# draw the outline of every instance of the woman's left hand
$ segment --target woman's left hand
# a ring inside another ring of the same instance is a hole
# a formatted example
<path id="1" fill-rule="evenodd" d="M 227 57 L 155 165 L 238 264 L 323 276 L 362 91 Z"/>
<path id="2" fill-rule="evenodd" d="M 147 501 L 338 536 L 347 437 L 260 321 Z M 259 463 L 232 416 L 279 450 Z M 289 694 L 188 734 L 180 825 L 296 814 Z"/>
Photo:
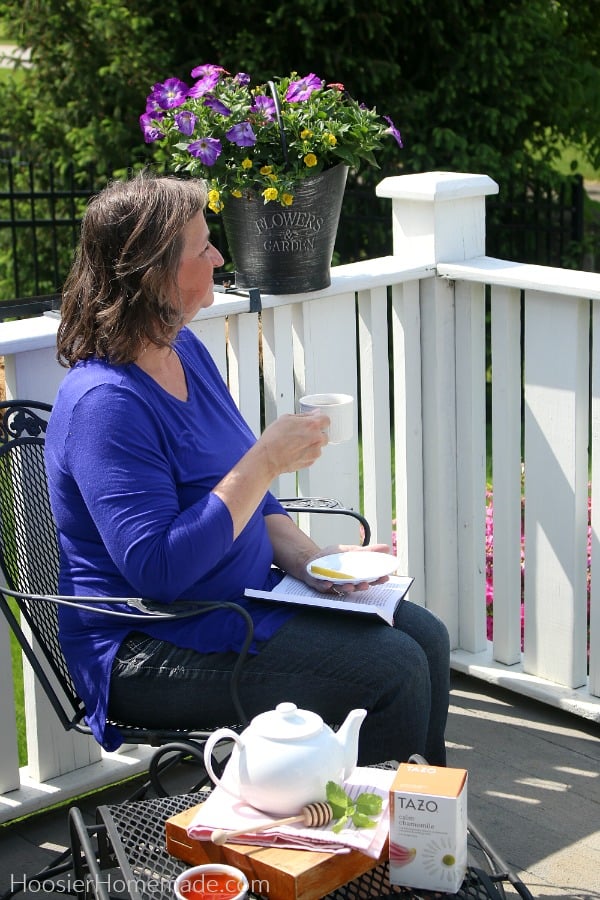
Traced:
<path id="1" fill-rule="evenodd" d="M 341 584 L 323 580 L 312 577 L 306 567 L 301 579 L 311 587 L 322 593 L 334 593 L 338 595 L 347 594 L 368 589 L 371 585 L 384 583 L 389 580 L 389 576 L 384 576 L 372 582 L 346 583 Z M 375 544 L 364 547 L 351 545 L 334 545 L 323 548 L 306 560 L 307 567 L 311 560 L 332 554 L 351 551 L 390 553 L 390 547 L 386 544 Z"/>

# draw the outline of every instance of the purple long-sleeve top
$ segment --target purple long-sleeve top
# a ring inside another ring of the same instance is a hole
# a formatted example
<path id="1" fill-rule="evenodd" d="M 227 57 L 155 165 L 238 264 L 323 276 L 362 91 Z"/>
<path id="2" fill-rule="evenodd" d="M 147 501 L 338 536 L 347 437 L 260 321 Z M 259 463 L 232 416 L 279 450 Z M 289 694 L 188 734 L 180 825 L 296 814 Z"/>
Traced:
<path id="1" fill-rule="evenodd" d="M 176 600 L 239 602 L 250 611 L 255 625 L 255 645 L 271 637 L 293 613 L 276 605 L 250 601 L 243 597 L 246 587 L 269 589 L 279 577 L 272 568 L 273 552 L 265 521 L 266 515 L 287 513 L 269 492 L 235 541 L 231 516 L 223 501 L 210 491 L 255 442 L 255 436 L 243 420 L 205 346 L 185 327 L 175 343 L 187 380 L 188 400 L 177 400 L 135 364 L 115 366 L 95 358 L 76 364 L 67 374 L 59 390 L 47 430 L 46 459 L 52 507 L 58 529 L 60 557 L 59 592 L 69 595 L 125 597 L 139 596 L 168 604 Z M 119 644 L 133 630 L 202 652 L 239 651 L 245 635 L 245 624 L 236 612 L 219 610 L 196 618 L 170 622 L 126 622 L 63 607 L 59 614 L 61 644 L 74 682 L 86 705 L 89 725 L 98 741 L 107 749 L 115 749 L 122 741 L 117 729 L 105 725 L 111 669 Z"/>

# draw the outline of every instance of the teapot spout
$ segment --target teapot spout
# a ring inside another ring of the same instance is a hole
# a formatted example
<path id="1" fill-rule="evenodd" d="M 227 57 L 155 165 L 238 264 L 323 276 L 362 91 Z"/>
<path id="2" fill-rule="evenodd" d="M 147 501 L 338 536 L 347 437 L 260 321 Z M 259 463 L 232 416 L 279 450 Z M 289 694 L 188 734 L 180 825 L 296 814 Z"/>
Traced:
<path id="1" fill-rule="evenodd" d="M 366 709 L 355 709 L 350 712 L 343 723 L 337 731 L 335 736 L 343 750 L 344 756 L 344 778 L 348 778 L 356 766 L 358 757 L 358 742 L 360 727 L 367 714 Z"/>

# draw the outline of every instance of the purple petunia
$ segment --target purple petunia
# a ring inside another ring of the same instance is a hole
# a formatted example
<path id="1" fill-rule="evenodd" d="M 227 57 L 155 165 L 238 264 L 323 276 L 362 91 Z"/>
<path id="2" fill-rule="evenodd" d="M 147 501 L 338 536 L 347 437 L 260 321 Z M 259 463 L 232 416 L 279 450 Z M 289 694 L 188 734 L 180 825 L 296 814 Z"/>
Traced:
<path id="1" fill-rule="evenodd" d="M 323 84 L 322 80 L 313 73 L 310 74 L 299 80 L 294 82 L 290 82 L 285 99 L 289 102 L 299 102 L 307 100 L 313 92 L 322 88 Z"/>
<path id="2" fill-rule="evenodd" d="M 394 124 L 392 120 L 389 116 L 384 115 L 383 118 L 388 122 L 389 128 L 389 132 L 394 138 L 397 142 L 401 149 L 403 147 L 403 143 L 400 131 L 397 128 Z"/>
<path id="3" fill-rule="evenodd" d="M 188 97 L 198 98 L 213 90 L 218 83 L 222 73 L 227 73 L 223 67 L 208 64 L 194 68 L 191 73 L 192 77 L 196 77 L 200 76 L 200 78 L 192 87 L 189 91 Z"/>
<path id="4" fill-rule="evenodd" d="M 234 80 L 238 85 L 243 87 L 249 85 L 251 78 L 249 74 L 242 72 L 240 72 L 235 75 Z"/>
<path id="5" fill-rule="evenodd" d="M 165 137 L 164 133 L 159 130 L 155 120 L 161 117 L 155 114 L 144 113 L 139 118 L 140 127 L 143 133 L 145 143 L 151 143 Z"/>
<path id="6" fill-rule="evenodd" d="M 174 118 L 175 123 L 179 131 L 184 135 L 190 137 L 193 133 L 197 117 L 190 111 L 185 110 L 176 114 Z"/>
<path id="7" fill-rule="evenodd" d="M 192 156 L 199 159 L 205 166 L 213 166 L 220 155 L 222 150 L 222 146 L 220 141 L 209 137 L 205 137 L 189 144 L 187 149 Z"/>
<path id="8" fill-rule="evenodd" d="M 210 64 L 204 64 L 194 68 L 190 73 L 192 78 L 203 78 L 206 76 L 212 76 L 216 75 L 218 76 L 222 73 L 226 73 L 226 70 L 221 66 Z"/>
<path id="9" fill-rule="evenodd" d="M 255 145 L 257 139 L 249 122 L 243 122 L 233 126 L 226 132 L 225 137 L 231 142 L 241 147 L 251 147 Z"/>
<path id="10" fill-rule="evenodd" d="M 152 91 L 148 98 L 148 103 L 157 105 L 160 109 L 166 110 L 180 106 L 184 103 L 188 94 L 188 87 L 184 82 L 175 77 L 167 79 L 164 83 L 157 83 L 153 85 Z"/>
<path id="11" fill-rule="evenodd" d="M 156 101 L 151 94 L 148 96 L 146 104 L 145 112 L 152 115 L 155 118 L 159 119 L 163 117 L 164 111 Z"/>
<path id="12" fill-rule="evenodd" d="M 271 97 L 264 95 L 257 95 L 250 110 L 253 113 L 259 113 L 268 121 L 272 121 L 275 117 L 275 105 L 274 101 Z"/>
<path id="13" fill-rule="evenodd" d="M 208 107 L 214 112 L 224 116 L 228 116 L 231 115 L 231 111 L 228 107 L 215 97 L 209 95 L 204 101 L 204 106 Z"/>

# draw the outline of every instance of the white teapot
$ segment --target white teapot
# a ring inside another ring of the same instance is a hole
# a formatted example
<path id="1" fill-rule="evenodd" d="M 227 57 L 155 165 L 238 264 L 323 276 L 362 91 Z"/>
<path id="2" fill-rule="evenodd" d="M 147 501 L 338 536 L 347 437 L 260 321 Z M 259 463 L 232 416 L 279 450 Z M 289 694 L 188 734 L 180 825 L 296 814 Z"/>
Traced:
<path id="1" fill-rule="evenodd" d="M 326 800 L 326 783 L 331 780 L 338 782 L 350 775 L 357 763 L 359 729 L 367 713 L 365 709 L 357 709 L 350 712 L 336 733 L 315 712 L 298 709 L 294 703 L 282 702 L 275 709 L 258 715 L 240 735 L 227 728 L 219 729 L 210 736 L 205 746 L 204 757 L 206 769 L 212 781 L 237 798 L 266 813 L 276 816 L 296 815 L 307 803 Z M 235 745 L 222 779 L 217 778 L 212 765 L 212 756 L 215 745 L 223 739 L 234 741 Z"/>

